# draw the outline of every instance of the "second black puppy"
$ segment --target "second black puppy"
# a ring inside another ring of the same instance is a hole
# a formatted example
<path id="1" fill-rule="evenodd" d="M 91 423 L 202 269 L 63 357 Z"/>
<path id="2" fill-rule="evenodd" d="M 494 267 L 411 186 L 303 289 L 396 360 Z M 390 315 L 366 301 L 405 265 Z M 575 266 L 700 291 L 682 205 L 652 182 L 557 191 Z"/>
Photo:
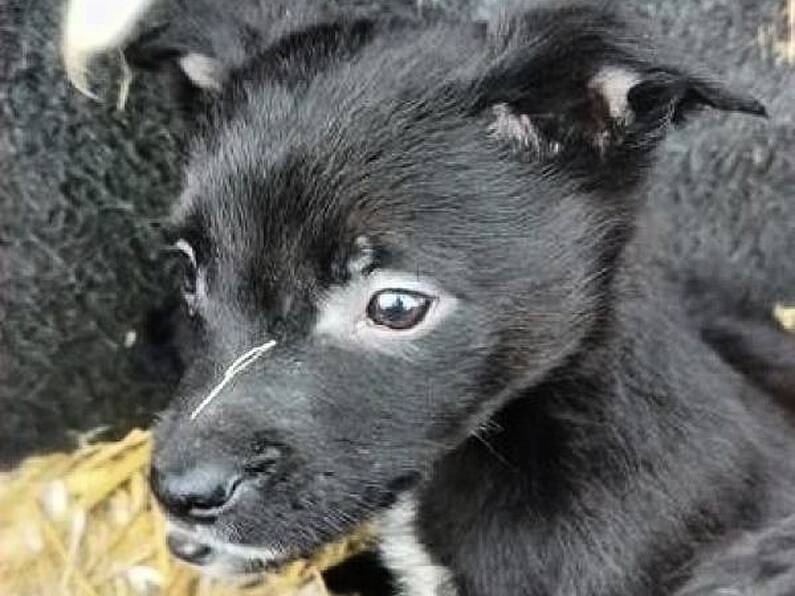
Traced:
<path id="1" fill-rule="evenodd" d="M 199 355 L 185 376 L 181 393 L 158 426 L 152 486 L 170 516 L 172 550 L 210 572 L 242 573 L 297 555 L 368 519 L 378 519 L 383 535 L 382 554 L 406 595 L 669 594 L 689 578 L 691 568 L 739 529 L 752 528 L 792 510 L 795 448 L 787 430 L 756 392 L 687 331 L 687 321 L 661 283 L 645 273 L 643 241 L 633 236 L 654 151 L 670 127 L 701 107 L 763 114 L 758 102 L 661 61 L 643 36 L 608 9 L 567 6 L 514 14 L 487 25 L 368 20 L 324 22 L 294 33 L 230 70 L 187 53 L 178 59 L 190 79 L 218 93 L 196 138 L 177 215 L 178 245 L 186 260 L 185 295 L 195 319 Z"/>

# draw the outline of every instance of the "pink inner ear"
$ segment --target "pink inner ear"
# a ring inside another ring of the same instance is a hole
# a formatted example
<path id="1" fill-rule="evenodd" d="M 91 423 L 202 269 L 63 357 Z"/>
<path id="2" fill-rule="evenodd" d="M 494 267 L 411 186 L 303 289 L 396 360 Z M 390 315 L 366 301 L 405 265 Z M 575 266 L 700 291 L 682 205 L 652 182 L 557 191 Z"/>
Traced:
<path id="1" fill-rule="evenodd" d="M 508 104 L 500 103 L 492 107 L 494 121 L 489 125 L 488 129 L 491 136 L 500 141 L 510 143 L 519 150 L 526 151 L 536 158 L 540 158 L 545 154 L 555 154 L 560 148 L 558 143 L 551 143 L 543 137 L 541 133 L 526 114 L 517 114 Z"/>
<path id="2" fill-rule="evenodd" d="M 637 73 L 624 68 L 608 66 L 601 69 L 591 80 L 588 85 L 589 92 L 597 96 L 600 104 L 596 109 L 605 110 L 603 116 L 617 123 L 625 124 L 630 122 L 634 115 L 628 101 L 629 91 L 641 81 Z"/>
<path id="3" fill-rule="evenodd" d="M 489 131 L 493 137 L 504 141 L 508 141 L 517 143 L 523 147 L 532 147 L 538 145 L 540 141 L 538 133 L 532 124 L 528 116 L 524 114 L 518 114 L 513 111 L 511 107 L 504 103 L 500 103 L 493 106 L 492 109 L 495 119 L 489 127 Z"/>
<path id="4" fill-rule="evenodd" d="M 608 66 L 602 68 L 586 83 L 584 103 L 585 110 L 563 115 L 572 117 L 571 126 L 579 128 L 580 137 L 599 151 L 604 152 L 611 143 L 620 142 L 622 135 L 621 128 L 633 122 L 634 114 L 629 102 L 629 91 L 641 81 L 639 74 L 625 68 Z M 562 139 L 550 139 L 527 114 L 516 112 L 514 108 L 506 103 L 497 103 L 491 107 L 494 119 L 487 129 L 493 138 L 508 143 L 518 150 L 538 159 L 555 155 L 560 152 Z"/>

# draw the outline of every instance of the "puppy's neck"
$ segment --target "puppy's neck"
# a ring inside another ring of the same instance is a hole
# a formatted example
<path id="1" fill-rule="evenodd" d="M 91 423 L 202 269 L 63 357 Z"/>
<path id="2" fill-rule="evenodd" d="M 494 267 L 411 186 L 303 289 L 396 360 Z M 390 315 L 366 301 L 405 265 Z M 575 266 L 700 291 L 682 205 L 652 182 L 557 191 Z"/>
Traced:
<path id="1" fill-rule="evenodd" d="M 443 562 L 469 594 L 512 594 L 520 584 L 528 594 L 653 593 L 653 589 L 673 589 L 678 572 L 693 553 L 693 545 L 706 544 L 725 529 L 752 523 L 765 514 L 741 479 L 758 465 L 758 446 L 742 439 L 750 422 L 737 410 L 738 396 L 746 387 L 722 369 L 719 361 L 648 296 L 637 296 L 617 305 L 614 324 L 603 341 L 570 360 L 544 382 L 518 395 L 465 443 L 441 461 L 419 495 L 417 542 L 428 545 L 433 561 Z M 737 438 L 717 455 L 715 445 L 723 445 L 726 432 Z"/>
<path id="2" fill-rule="evenodd" d="M 426 546 L 422 543 L 417 525 L 417 498 L 411 493 L 404 495 L 389 509 L 377 521 L 380 538 L 380 552 L 384 563 L 392 573 L 400 596 L 457 596 L 457 591 L 453 584 L 453 578 L 449 570 L 433 558 Z"/>

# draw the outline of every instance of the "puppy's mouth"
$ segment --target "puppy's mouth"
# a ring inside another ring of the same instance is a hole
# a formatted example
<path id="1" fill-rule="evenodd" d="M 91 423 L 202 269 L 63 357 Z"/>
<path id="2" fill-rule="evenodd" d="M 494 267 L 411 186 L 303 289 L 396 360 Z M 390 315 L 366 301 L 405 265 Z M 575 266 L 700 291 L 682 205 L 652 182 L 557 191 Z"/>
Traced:
<path id="1" fill-rule="evenodd" d="M 225 578 L 234 577 L 244 582 L 248 576 L 253 582 L 261 573 L 274 570 L 291 559 L 290 554 L 265 547 L 255 547 L 234 544 L 216 539 L 201 527 L 194 529 L 169 521 L 166 530 L 166 540 L 168 548 L 174 556 L 182 561 L 200 569 L 203 574 L 214 577 Z"/>
<path id="2" fill-rule="evenodd" d="M 254 582 L 260 580 L 263 574 L 276 572 L 290 562 L 310 557 L 325 545 L 333 546 L 338 541 L 352 540 L 349 544 L 360 545 L 369 544 L 372 539 L 372 522 L 377 519 L 374 515 L 391 507 L 397 498 L 416 484 L 419 478 L 417 474 L 407 474 L 388 484 L 384 494 L 375 497 L 370 501 L 373 505 L 358 524 L 354 524 L 344 531 L 337 527 L 339 533 L 324 536 L 320 542 L 286 547 L 282 541 L 266 545 L 249 545 L 233 541 L 241 534 L 226 522 L 205 523 L 198 521 L 191 523 L 167 513 L 166 540 L 168 548 L 176 558 L 200 570 L 202 574 L 212 577 Z"/>

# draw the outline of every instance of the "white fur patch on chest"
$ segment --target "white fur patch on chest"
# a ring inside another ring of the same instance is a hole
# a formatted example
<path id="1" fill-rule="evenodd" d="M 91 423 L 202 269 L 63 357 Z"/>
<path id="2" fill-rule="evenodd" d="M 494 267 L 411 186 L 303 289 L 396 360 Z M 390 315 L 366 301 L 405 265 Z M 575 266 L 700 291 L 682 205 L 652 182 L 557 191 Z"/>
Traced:
<path id="1" fill-rule="evenodd" d="M 400 596 L 456 596 L 457 592 L 454 585 L 452 576 L 448 569 L 434 562 L 428 552 L 418 539 L 416 531 L 416 501 L 413 496 L 404 496 L 378 520 L 378 530 L 381 537 L 380 550 L 384 564 L 394 574 Z"/>

